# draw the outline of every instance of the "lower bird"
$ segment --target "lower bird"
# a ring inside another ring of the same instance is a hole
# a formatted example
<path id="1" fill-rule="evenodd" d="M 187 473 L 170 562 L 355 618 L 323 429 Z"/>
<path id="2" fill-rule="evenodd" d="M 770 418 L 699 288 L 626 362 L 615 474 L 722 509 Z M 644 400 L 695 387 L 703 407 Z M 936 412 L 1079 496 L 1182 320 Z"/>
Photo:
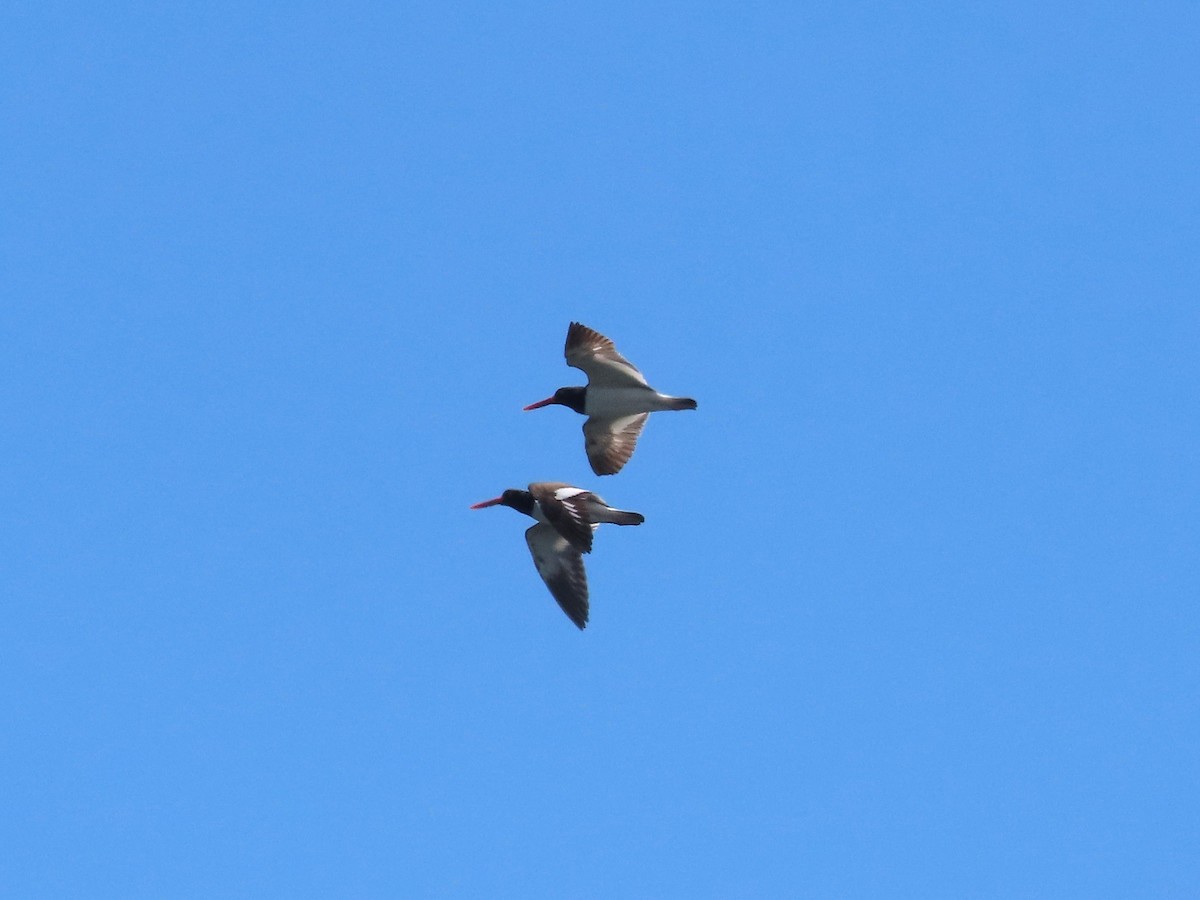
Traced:
<path id="1" fill-rule="evenodd" d="M 646 518 L 640 513 L 616 509 L 592 492 L 560 482 L 530 483 L 529 490 L 507 489 L 501 496 L 472 505 L 471 510 L 500 505 L 507 506 L 534 518 L 538 522 L 524 533 L 539 574 L 564 612 L 579 629 L 585 629 L 589 615 L 589 600 L 587 580 L 581 554 L 591 552 L 594 531 L 600 524 L 641 525 Z"/>

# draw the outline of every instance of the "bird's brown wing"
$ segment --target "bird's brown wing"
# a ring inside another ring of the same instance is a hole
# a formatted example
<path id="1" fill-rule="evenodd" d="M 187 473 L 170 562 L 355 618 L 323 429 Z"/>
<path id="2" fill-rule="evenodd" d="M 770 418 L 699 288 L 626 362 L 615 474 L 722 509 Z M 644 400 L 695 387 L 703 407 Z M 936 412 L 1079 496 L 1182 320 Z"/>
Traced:
<path id="1" fill-rule="evenodd" d="M 632 456 L 638 439 L 650 413 L 640 413 L 615 419 L 590 418 L 584 423 L 585 449 L 593 471 L 598 475 L 609 475 L 618 473 Z"/>
<path id="2" fill-rule="evenodd" d="M 593 529 L 588 510 L 587 502 L 591 495 L 588 491 L 562 483 L 544 482 L 531 484 L 529 488 L 548 522 L 579 552 L 586 553 L 592 551 Z"/>
<path id="3" fill-rule="evenodd" d="M 648 387 L 646 380 L 635 366 L 617 351 L 613 342 L 603 335 L 577 322 L 572 322 L 569 326 L 564 352 L 568 365 L 581 369 L 588 375 L 589 386 L 612 387 Z"/>

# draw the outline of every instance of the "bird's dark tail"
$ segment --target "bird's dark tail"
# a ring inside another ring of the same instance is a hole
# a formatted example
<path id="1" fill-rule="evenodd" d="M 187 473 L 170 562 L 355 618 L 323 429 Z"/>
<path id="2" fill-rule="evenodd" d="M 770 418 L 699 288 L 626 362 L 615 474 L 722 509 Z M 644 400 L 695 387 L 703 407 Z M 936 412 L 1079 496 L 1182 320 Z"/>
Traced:
<path id="1" fill-rule="evenodd" d="M 604 520 L 606 522 L 618 525 L 641 525 L 645 520 L 644 515 L 635 512 L 611 509 Z"/>
<path id="2" fill-rule="evenodd" d="M 697 404 L 696 400 L 689 398 L 672 398 L 672 403 L 669 409 L 674 410 L 693 410 L 697 409 Z"/>

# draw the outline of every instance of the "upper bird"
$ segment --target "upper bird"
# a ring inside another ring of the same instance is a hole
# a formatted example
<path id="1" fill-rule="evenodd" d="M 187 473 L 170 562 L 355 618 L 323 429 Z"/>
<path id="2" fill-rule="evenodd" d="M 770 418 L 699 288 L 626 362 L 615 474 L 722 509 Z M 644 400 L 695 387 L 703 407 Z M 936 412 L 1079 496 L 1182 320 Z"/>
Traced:
<path id="1" fill-rule="evenodd" d="M 619 353 L 610 339 L 576 321 L 569 325 L 564 351 L 567 364 L 585 372 L 589 378 L 587 387 L 561 387 L 550 398 L 523 407 L 530 410 L 553 404 L 562 405 L 589 417 L 583 426 L 586 452 L 593 471 L 599 476 L 618 473 L 632 456 L 637 440 L 650 412 L 668 410 L 688 410 L 698 408 L 694 399 L 669 396 L 654 390 L 637 368 Z"/>
<path id="2" fill-rule="evenodd" d="M 528 491 L 508 489 L 499 497 L 472 505 L 473 510 L 502 504 L 532 517 L 539 522 L 525 531 L 526 540 L 539 573 L 559 605 L 575 625 L 582 630 L 587 624 L 589 613 L 588 586 L 581 553 L 591 552 L 594 530 L 602 523 L 639 526 L 645 519 L 640 513 L 615 509 L 594 493 L 564 483 L 543 482 L 530 484 Z"/>

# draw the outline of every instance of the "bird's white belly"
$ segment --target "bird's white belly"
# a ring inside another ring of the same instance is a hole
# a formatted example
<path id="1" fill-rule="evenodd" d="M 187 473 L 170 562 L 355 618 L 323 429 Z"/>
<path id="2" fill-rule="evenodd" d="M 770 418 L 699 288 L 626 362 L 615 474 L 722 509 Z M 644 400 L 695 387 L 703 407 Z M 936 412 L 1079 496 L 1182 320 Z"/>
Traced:
<path id="1" fill-rule="evenodd" d="M 589 387 L 585 403 L 585 415 L 603 418 L 616 418 L 640 413 L 666 409 L 668 400 L 653 390 L 645 388 L 610 388 L 598 389 Z"/>

